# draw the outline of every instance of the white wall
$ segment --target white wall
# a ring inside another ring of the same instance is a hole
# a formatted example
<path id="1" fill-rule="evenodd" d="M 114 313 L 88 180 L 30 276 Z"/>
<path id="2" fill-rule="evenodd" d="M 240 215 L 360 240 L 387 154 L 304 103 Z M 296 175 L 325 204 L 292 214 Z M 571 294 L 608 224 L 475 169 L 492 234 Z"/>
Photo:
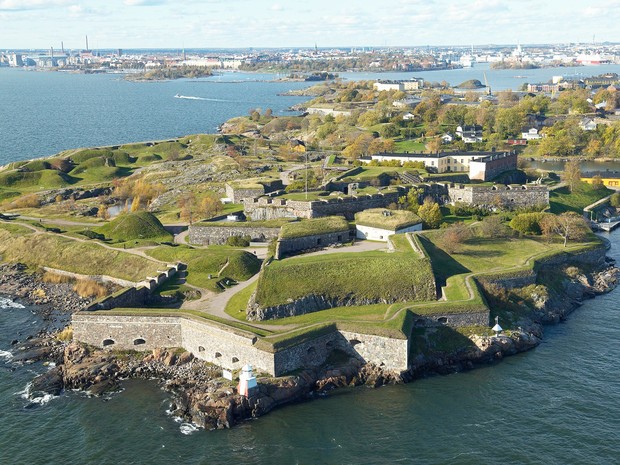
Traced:
<path id="1" fill-rule="evenodd" d="M 394 234 L 398 234 L 422 230 L 422 223 L 404 228 L 397 231 L 396 232 L 392 230 L 360 225 L 356 225 L 356 237 L 359 239 L 366 239 L 370 240 L 387 242 L 388 237 Z"/>

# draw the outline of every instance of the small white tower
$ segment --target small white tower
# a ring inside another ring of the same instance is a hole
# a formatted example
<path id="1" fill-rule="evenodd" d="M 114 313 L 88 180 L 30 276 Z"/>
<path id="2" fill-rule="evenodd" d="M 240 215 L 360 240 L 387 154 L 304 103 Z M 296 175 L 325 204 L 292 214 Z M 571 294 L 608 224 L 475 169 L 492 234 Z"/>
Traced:
<path id="1" fill-rule="evenodd" d="M 240 374 L 239 381 L 238 390 L 239 394 L 248 397 L 253 394 L 253 392 L 257 387 L 257 383 L 256 379 L 253 374 L 252 370 L 252 366 L 248 364 L 243 366 L 241 376 Z"/>
<path id="2" fill-rule="evenodd" d="M 503 329 L 499 324 L 499 318 L 497 315 L 495 318 L 496 322 L 495 326 L 491 329 L 496 332 L 496 337 L 500 336 L 499 335 L 503 330 Z"/>

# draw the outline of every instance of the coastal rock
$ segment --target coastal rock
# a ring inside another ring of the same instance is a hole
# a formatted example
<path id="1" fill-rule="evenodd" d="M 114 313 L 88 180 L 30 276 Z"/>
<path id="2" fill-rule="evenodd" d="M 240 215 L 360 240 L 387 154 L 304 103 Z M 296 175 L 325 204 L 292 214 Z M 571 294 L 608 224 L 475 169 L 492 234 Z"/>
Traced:
<path id="1" fill-rule="evenodd" d="M 34 378 L 29 390 L 29 397 L 41 397 L 47 394 L 55 396 L 60 395 L 64 387 L 64 383 L 61 368 L 55 367 L 48 371 Z"/>

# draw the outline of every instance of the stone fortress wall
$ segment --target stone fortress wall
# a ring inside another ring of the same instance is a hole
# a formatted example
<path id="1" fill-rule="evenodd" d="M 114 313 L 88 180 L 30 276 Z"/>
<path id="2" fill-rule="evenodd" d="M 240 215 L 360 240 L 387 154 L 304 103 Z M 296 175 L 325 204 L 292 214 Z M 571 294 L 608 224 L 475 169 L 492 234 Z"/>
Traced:
<path id="1" fill-rule="evenodd" d="M 392 204 L 397 203 L 399 198 L 408 192 L 408 188 L 402 188 L 397 191 L 368 195 L 362 195 L 311 201 L 294 201 L 285 199 L 264 197 L 256 198 L 248 198 L 244 200 L 244 212 L 247 217 L 254 221 L 282 218 L 314 218 L 335 215 L 343 215 L 348 219 L 353 219 L 355 213 L 372 208 L 385 208 Z M 490 186 L 486 185 L 446 183 L 423 183 L 414 186 L 424 190 L 423 197 L 429 195 L 441 203 L 455 203 L 460 202 L 475 206 L 498 206 L 498 202 L 506 208 L 515 208 L 548 205 L 549 201 L 549 192 L 547 186 L 530 184 L 524 185 L 508 185 L 498 184 Z"/>
<path id="2" fill-rule="evenodd" d="M 272 353 L 256 346 L 257 339 L 253 334 L 236 331 L 205 320 L 200 321 L 189 318 L 172 316 L 106 315 L 104 311 L 91 314 L 84 310 L 73 315 L 72 322 L 75 339 L 90 345 L 118 350 L 131 350 L 150 351 L 157 348 L 169 348 L 182 347 L 191 352 L 198 358 L 230 370 L 236 370 L 249 363 L 256 369 L 274 376 L 279 376 L 299 368 L 319 366 L 324 363 L 334 349 L 340 349 L 366 362 L 373 362 L 397 373 L 408 368 L 408 343 L 406 339 L 395 339 L 335 330 L 316 338 Z"/>
<path id="3" fill-rule="evenodd" d="M 448 196 L 452 203 L 462 202 L 474 206 L 486 206 L 490 205 L 497 206 L 501 205 L 507 209 L 545 205 L 549 205 L 549 191 L 547 186 L 530 184 L 528 185 L 504 185 L 500 184 L 491 186 L 477 185 L 447 184 Z"/>
<path id="4" fill-rule="evenodd" d="M 250 236 L 251 241 L 263 242 L 267 242 L 277 238 L 281 228 L 253 227 L 246 227 L 236 226 L 232 221 L 230 226 L 210 226 L 206 223 L 189 226 L 189 244 L 208 245 L 214 244 L 218 245 L 225 244 L 228 237 L 237 236 Z"/>
<path id="5" fill-rule="evenodd" d="M 349 229 L 328 233 L 311 235 L 293 238 L 279 238 L 276 247 L 275 258 L 280 259 L 286 256 L 298 253 L 305 250 L 310 250 L 324 247 L 335 244 L 349 242 L 354 237 Z"/>
<path id="6" fill-rule="evenodd" d="M 405 194 L 406 190 L 368 195 L 363 195 L 311 201 L 296 201 L 284 199 L 264 197 L 244 200 L 244 214 L 253 221 L 283 218 L 303 218 L 308 219 L 336 215 L 342 215 L 349 219 L 353 219 L 355 213 L 372 208 L 384 208 L 393 203 L 397 202 L 399 197 Z"/>
<path id="7" fill-rule="evenodd" d="M 331 332 L 284 349 L 273 352 L 262 349 L 256 336 L 206 320 L 197 320 L 190 316 L 143 316 L 136 314 L 128 316 L 107 314 L 103 311 L 94 312 L 82 311 L 73 315 L 72 322 L 75 339 L 99 347 L 106 347 L 123 350 L 152 350 L 156 348 L 182 347 L 190 351 L 198 358 L 230 370 L 236 370 L 248 362 L 261 371 L 278 376 L 300 368 L 317 366 L 323 363 L 334 349 L 343 350 L 366 362 L 374 363 L 394 372 L 405 371 L 409 365 L 409 340 L 399 339 L 335 329 Z M 494 276 L 492 280 L 501 285 L 512 286 L 522 284 L 519 278 L 531 283 L 540 269 L 559 266 L 576 262 L 599 265 L 605 262 L 605 247 L 599 247 L 576 253 L 560 253 L 537 262 L 534 272 L 521 276 Z M 446 326 L 452 327 L 489 324 L 489 313 L 487 308 L 464 313 L 435 313 L 431 315 L 414 315 L 414 327 Z"/>

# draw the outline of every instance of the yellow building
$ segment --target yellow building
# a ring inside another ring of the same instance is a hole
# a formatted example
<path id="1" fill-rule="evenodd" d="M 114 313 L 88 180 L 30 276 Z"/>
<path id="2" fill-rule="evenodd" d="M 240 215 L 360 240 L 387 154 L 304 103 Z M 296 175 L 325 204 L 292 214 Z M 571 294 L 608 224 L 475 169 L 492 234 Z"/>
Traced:
<path id="1" fill-rule="evenodd" d="M 581 177 L 581 181 L 591 184 L 593 184 L 594 180 L 599 179 L 602 181 L 605 186 L 611 189 L 620 190 L 620 177 L 611 175 L 607 175 L 607 178 L 604 173 L 603 175 L 591 177 Z"/>

